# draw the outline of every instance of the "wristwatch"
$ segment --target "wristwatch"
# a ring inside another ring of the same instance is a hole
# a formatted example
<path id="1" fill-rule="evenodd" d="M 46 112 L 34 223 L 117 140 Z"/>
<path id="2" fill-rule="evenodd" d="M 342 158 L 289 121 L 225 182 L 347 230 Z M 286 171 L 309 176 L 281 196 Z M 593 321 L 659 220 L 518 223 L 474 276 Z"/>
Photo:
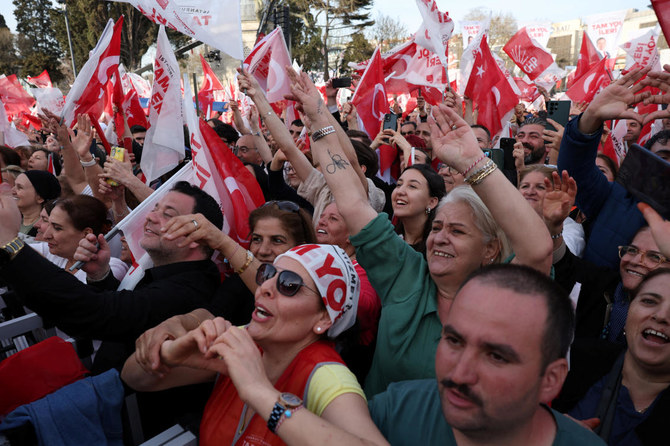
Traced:
<path id="1" fill-rule="evenodd" d="M 11 261 L 25 245 L 23 241 L 18 236 L 6 244 L 0 247 L 0 266 L 4 265 Z"/>
<path id="2" fill-rule="evenodd" d="M 280 394 L 268 419 L 267 426 L 272 433 L 276 433 L 280 419 L 289 418 L 295 410 L 299 409 L 302 405 L 302 400 L 294 394 L 284 392 Z"/>

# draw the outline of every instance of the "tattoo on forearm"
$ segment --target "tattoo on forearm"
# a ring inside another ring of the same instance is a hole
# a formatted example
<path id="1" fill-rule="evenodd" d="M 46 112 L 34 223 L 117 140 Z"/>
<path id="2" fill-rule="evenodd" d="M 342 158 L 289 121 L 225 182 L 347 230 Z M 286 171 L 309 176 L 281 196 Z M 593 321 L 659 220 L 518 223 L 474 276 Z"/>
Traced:
<path id="1" fill-rule="evenodd" d="M 339 169 L 343 170 L 350 164 L 338 154 L 333 154 L 328 150 L 327 150 L 330 158 L 332 162 L 326 166 L 326 172 L 329 174 L 333 174 Z"/>

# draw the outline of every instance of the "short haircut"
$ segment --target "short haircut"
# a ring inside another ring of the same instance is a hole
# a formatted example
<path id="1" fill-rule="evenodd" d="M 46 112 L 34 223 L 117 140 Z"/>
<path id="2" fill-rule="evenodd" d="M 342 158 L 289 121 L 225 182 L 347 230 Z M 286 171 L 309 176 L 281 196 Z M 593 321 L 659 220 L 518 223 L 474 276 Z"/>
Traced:
<path id="1" fill-rule="evenodd" d="M 359 139 L 362 142 L 368 146 L 370 146 L 372 142 L 369 137 L 365 132 L 358 130 L 347 130 L 346 133 L 347 135 L 350 139 L 355 138 Z"/>
<path id="2" fill-rule="evenodd" d="M 469 276 L 461 286 L 461 290 L 469 281 L 477 280 L 484 284 L 526 295 L 539 295 L 544 299 L 547 307 L 547 317 L 541 343 L 542 365 L 542 374 L 551 362 L 566 357 L 574 336 L 575 324 L 575 316 L 571 301 L 566 292 L 555 282 L 545 275 L 534 269 L 527 266 L 511 264 L 496 264 L 486 266 L 477 270 Z"/>
<path id="3" fill-rule="evenodd" d="M 221 121 L 217 119 L 211 119 L 207 122 L 214 124 L 213 129 L 220 138 L 225 142 L 232 143 L 236 143 L 240 137 L 236 129 L 232 126 Z"/>
<path id="4" fill-rule="evenodd" d="M 647 150 L 651 150 L 651 147 L 657 142 L 664 146 L 667 145 L 670 138 L 670 130 L 661 130 L 652 136 L 647 142 L 644 146 Z"/>
<path id="5" fill-rule="evenodd" d="M 185 181 L 180 181 L 175 184 L 171 190 L 177 192 L 193 197 L 195 202 L 193 213 L 200 213 L 219 229 L 222 229 L 223 225 L 223 215 L 219 206 L 219 205 L 213 197 L 199 188 Z"/>
<path id="6" fill-rule="evenodd" d="M 377 155 L 369 146 L 355 139 L 350 139 L 351 142 L 355 151 L 359 165 L 366 167 L 365 177 L 373 178 L 377 174 L 379 167 Z"/>
<path id="7" fill-rule="evenodd" d="M 484 130 L 488 138 L 490 142 L 491 140 L 491 136 L 490 131 L 486 126 L 478 124 L 474 124 L 470 126 L 472 129 L 477 128 Z"/>
<path id="8" fill-rule="evenodd" d="M 131 134 L 146 132 L 147 130 L 144 126 L 140 125 L 134 125 L 130 127 L 130 130 Z"/>
<path id="9" fill-rule="evenodd" d="M 410 125 L 413 126 L 414 130 L 416 130 L 417 126 L 415 122 L 410 120 L 405 120 L 405 121 L 401 123 L 401 127 L 406 125 Z"/>
<path id="10" fill-rule="evenodd" d="M 304 127 L 304 124 L 301 119 L 296 119 L 291 122 L 291 126 L 295 126 Z"/>
<path id="11" fill-rule="evenodd" d="M 524 127 L 531 124 L 538 125 L 544 127 L 548 124 L 546 120 L 536 116 L 532 116 L 532 117 L 525 119 L 519 126 L 519 131 Z"/>

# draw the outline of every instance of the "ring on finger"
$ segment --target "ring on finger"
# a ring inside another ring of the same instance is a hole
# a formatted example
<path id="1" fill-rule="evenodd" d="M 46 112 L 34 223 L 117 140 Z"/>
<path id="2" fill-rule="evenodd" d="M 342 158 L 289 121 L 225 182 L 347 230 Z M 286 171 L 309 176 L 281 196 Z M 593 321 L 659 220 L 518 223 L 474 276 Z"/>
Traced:
<path id="1" fill-rule="evenodd" d="M 455 130 L 457 129 L 457 125 L 455 124 L 454 123 L 451 127 L 451 130 Z"/>
<path id="2" fill-rule="evenodd" d="M 196 220 L 194 219 L 193 218 L 192 222 L 194 225 L 196 230 L 197 230 L 199 225 L 198 224 Z"/>

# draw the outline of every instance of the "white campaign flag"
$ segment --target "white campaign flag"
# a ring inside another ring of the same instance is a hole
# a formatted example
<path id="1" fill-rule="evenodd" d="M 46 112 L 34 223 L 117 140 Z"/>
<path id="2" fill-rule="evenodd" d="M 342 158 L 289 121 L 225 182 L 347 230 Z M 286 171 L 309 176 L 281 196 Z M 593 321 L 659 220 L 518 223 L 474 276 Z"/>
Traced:
<path id="1" fill-rule="evenodd" d="M 149 107 L 149 115 L 150 127 L 146 135 L 141 162 L 141 167 L 148 183 L 175 168 L 185 156 L 183 133 L 183 123 L 179 65 L 175 57 L 163 26 L 159 28 L 156 56 L 154 63 L 154 79 Z"/>
<path id="2" fill-rule="evenodd" d="M 15 148 L 21 146 L 30 146 L 30 142 L 25 134 L 14 127 L 13 123 L 10 123 L 7 116 L 4 104 L 0 100 L 0 132 L 2 132 L 4 136 L 3 144 L 11 148 Z"/>
<path id="3" fill-rule="evenodd" d="M 422 25 L 416 33 L 415 38 L 416 44 L 436 54 L 440 60 L 445 69 L 448 69 L 448 63 L 447 59 L 448 53 L 448 42 L 454 30 L 454 24 L 448 14 L 440 12 L 434 0 L 415 0 L 423 19 Z"/>
<path id="4" fill-rule="evenodd" d="M 616 57 L 618 50 L 618 41 L 623 25 L 627 10 L 617 11 L 597 14 L 589 16 L 583 18 L 583 22 L 587 27 L 587 33 L 591 40 L 594 44 L 600 56 L 608 59 L 612 59 Z"/>
<path id="5" fill-rule="evenodd" d="M 234 58 L 240 60 L 244 59 L 242 36 L 240 8 L 240 0 L 113 0 L 131 4 L 154 23 L 164 25 L 220 50 Z"/>
<path id="6" fill-rule="evenodd" d="M 114 230 L 122 230 L 125 237 L 134 260 L 133 265 L 120 284 L 118 289 L 132 289 L 143 276 L 143 271 L 153 266 L 153 262 L 144 249 L 140 246 L 140 242 L 143 236 L 145 223 L 147 216 L 154 208 L 159 201 L 173 186 L 177 181 L 191 181 L 193 168 L 189 161 L 175 174 L 166 181 L 161 186 L 142 202 L 128 215 L 115 226 Z"/>
<path id="7" fill-rule="evenodd" d="M 30 88 L 29 91 L 35 98 L 37 102 L 38 111 L 42 112 L 43 109 L 47 109 L 51 112 L 57 115 L 61 114 L 64 106 L 65 100 L 61 91 L 57 88 L 41 87 L 43 88 Z"/>

